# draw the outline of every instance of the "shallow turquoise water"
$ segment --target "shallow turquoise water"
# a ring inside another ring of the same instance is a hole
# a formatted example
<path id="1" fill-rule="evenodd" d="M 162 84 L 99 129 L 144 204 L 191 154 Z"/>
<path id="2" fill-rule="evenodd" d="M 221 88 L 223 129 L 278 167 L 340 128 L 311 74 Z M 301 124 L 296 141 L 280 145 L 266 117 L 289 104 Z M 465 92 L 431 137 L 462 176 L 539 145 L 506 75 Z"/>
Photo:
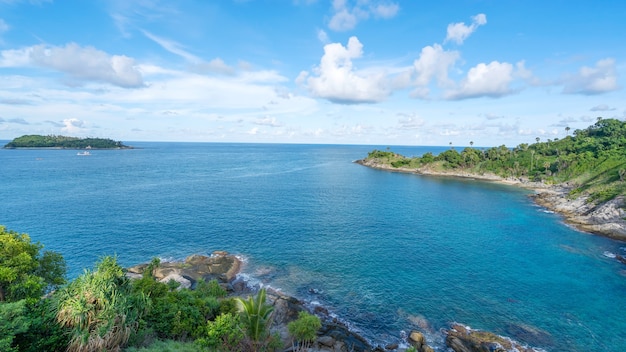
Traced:
<path id="1" fill-rule="evenodd" d="M 626 304 L 625 266 L 604 256 L 603 252 L 623 253 L 623 243 L 575 231 L 562 224 L 560 217 L 533 205 L 523 189 L 475 181 L 427 177 L 374 170 L 352 163 L 375 147 L 366 146 L 272 145 L 176 143 L 135 143 L 143 149 L 112 151 L 93 151 L 91 157 L 79 157 L 74 150 L 0 150 L 0 224 L 29 235 L 65 256 L 73 278 L 104 254 L 117 254 L 121 264 L 130 265 L 158 257 L 180 259 L 190 254 L 226 250 L 247 257 L 246 273 L 254 280 L 310 301 L 319 302 L 377 343 L 399 340 L 401 333 L 421 325 L 431 344 L 442 345 L 441 329 L 453 321 L 510 336 L 522 342 L 551 351 L 626 351 L 624 308 Z M 393 147 L 394 151 L 409 155 L 445 149 L 417 147 Z"/>

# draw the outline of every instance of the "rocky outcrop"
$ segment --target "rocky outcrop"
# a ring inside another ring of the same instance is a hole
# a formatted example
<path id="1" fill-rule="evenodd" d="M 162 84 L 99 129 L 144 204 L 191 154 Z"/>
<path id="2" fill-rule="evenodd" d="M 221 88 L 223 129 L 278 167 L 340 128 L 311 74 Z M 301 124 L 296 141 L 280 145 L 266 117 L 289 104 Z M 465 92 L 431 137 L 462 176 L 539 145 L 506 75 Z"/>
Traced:
<path id="1" fill-rule="evenodd" d="M 164 282 L 175 281 L 181 284 L 181 288 L 191 288 L 200 280 L 207 282 L 214 279 L 222 284 L 226 285 L 231 283 L 239 272 L 241 267 L 241 261 L 235 256 L 223 251 L 215 251 L 211 256 L 197 255 L 192 255 L 186 258 L 184 262 L 161 262 L 158 267 L 153 270 L 153 275 L 157 281 Z M 127 276 L 134 278 L 141 277 L 144 271 L 148 268 L 149 264 L 140 264 L 127 269 Z"/>
<path id="2" fill-rule="evenodd" d="M 619 196 L 607 202 L 596 204 L 590 201 L 587 196 L 582 196 L 575 198 L 568 197 L 569 189 L 561 186 L 556 186 L 550 189 L 539 191 L 533 197 L 536 203 L 546 208 L 562 214 L 565 218 L 567 222 L 584 231 L 602 235 L 621 240 L 626 240 L 626 226 L 624 206 L 624 196 Z"/>
<path id="3" fill-rule="evenodd" d="M 460 324 L 455 324 L 447 332 L 446 345 L 456 352 L 506 352 L 510 351 L 529 352 L 535 352 L 535 350 L 529 347 L 520 345 L 520 344 L 507 338 L 489 332 L 477 330 L 473 330 Z"/>

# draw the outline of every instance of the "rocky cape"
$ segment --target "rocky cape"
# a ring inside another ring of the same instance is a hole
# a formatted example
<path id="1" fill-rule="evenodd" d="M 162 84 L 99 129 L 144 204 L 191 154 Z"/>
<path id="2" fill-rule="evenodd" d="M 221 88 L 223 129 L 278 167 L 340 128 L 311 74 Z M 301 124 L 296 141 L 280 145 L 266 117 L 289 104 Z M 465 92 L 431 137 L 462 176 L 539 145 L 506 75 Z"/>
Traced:
<path id="1" fill-rule="evenodd" d="M 296 298 L 285 295 L 279 291 L 270 289 L 267 292 L 268 303 L 274 306 L 272 332 L 280 334 L 284 346 L 291 346 L 292 341 L 287 328 L 288 323 L 297 319 L 299 312 L 306 311 L 321 318 L 322 325 L 314 345 L 308 352 L 366 352 L 405 351 L 410 345 L 418 352 L 434 352 L 433 348 L 429 345 L 423 332 L 416 330 L 410 330 L 405 339 L 383 345 L 374 346 L 372 343 L 353 331 L 344 323 L 335 317 L 324 307 L 317 305 L 311 306 Z M 241 259 L 224 251 L 214 251 L 211 256 L 193 254 L 183 261 L 171 262 L 161 262 L 152 272 L 156 280 L 166 283 L 172 280 L 180 284 L 179 288 L 193 289 L 199 280 L 209 281 L 215 279 L 225 289 L 231 297 L 246 297 L 256 292 L 258 288 L 252 287 L 239 275 L 243 264 Z M 473 330 L 460 324 L 452 323 L 450 328 L 442 331 L 446 335 L 445 344 L 455 352 L 519 351 L 528 352 L 536 350 L 518 343 L 506 337 L 478 330 Z M 133 279 L 140 279 L 149 264 L 143 263 L 126 269 L 126 275 Z M 288 347 L 283 352 L 293 352 L 292 348 Z"/>
<path id="2" fill-rule="evenodd" d="M 494 174 L 477 174 L 462 170 L 435 170 L 429 167 L 413 168 L 400 167 L 396 168 L 388 164 L 382 163 L 374 159 L 362 159 L 354 162 L 364 166 L 387 171 L 412 173 L 421 175 L 455 177 L 495 182 L 516 186 L 535 191 L 532 197 L 537 204 L 551 211 L 561 214 L 564 218 L 565 222 L 582 231 L 604 236 L 619 240 L 626 241 L 626 211 L 624 210 L 625 200 L 623 196 L 619 196 L 610 201 L 599 204 L 590 201 L 588 195 L 581 195 L 577 197 L 571 197 L 570 192 L 573 188 L 570 184 L 564 184 L 552 185 L 539 182 L 532 182 L 523 178 L 504 178 Z"/>

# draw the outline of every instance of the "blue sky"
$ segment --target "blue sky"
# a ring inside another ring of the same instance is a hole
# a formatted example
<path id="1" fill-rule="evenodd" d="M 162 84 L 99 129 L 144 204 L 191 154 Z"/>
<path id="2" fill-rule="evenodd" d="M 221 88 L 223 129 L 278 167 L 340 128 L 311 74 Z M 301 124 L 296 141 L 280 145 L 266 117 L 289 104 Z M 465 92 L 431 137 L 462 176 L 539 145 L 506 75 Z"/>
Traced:
<path id="1" fill-rule="evenodd" d="M 625 81 L 626 65 L 626 3 L 621 0 L 588 1 L 576 0 L 440 0 L 436 1 L 404 0 L 237 0 L 194 1 L 128 0 L 0 0 L 0 139 L 11 139 L 24 134 L 54 134 L 111 138 L 124 141 L 186 141 L 361 144 L 394 145 L 452 145 L 509 146 L 566 136 L 565 127 L 586 128 L 599 117 L 626 119 Z"/>

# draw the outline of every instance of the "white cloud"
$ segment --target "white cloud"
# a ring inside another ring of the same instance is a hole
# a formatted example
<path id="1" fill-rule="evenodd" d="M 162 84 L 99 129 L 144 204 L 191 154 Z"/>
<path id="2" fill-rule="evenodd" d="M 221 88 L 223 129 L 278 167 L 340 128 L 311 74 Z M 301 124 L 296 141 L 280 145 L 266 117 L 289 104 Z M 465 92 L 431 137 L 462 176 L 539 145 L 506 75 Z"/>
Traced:
<path id="1" fill-rule="evenodd" d="M 60 130 L 66 133 L 72 134 L 76 134 L 81 132 L 85 126 L 85 122 L 81 120 L 74 118 L 70 118 L 72 119 L 64 119 L 63 121 L 64 127 Z"/>
<path id="2" fill-rule="evenodd" d="M 345 31 L 354 29 L 359 21 L 368 19 L 372 15 L 377 18 L 389 19 L 395 17 L 399 9 L 399 4 L 390 1 L 368 0 L 357 0 L 355 5 L 351 5 L 348 0 L 333 0 L 333 14 L 328 24 L 329 28 L 335 31 Z"/>
<path id="3" fill-rule="evenodd" d="M 9 25 L 2 19 L 0 17 L 0 34 L 2 34 L 10 29 Z"/>
<path id="4" fill-rule="evenodd" d="M 283 125 L 282 124 L 278 122 L 276 118 L 274 117 L 265 116 L 265 117 L 257 119 L 258 120 L 253 121 L 254 124 L 258 125 L 274 127 L 280 127 Z"/>
<path id="5" fill-rule="evenodd" d="M 460 57 L 460 53 L 456 51 L 445 51 L 439 43 L 432 46 L 427 46 L 422 49 L 419 59 L 415 60 L 413 65 L 416 75 L 415 83 L 418 87 L 413 93 L 414 96 L 425 98 L 429 91 L 427 87 L 433 79 L 436 79 L 438 85 L 442 87 L 446 87 L 450 86 L 454 83 L 449 79 L 448 74 L 449 69 L 453 66 Z"/>
<path id="6" fill-rule="evenodd" d="M 463 22 L 457 23 L 449 24 L 447 28 L 447 35 L 444 42 L 452 41 L 458 44 L 462 44 L 478 27 L 487 23 L 486 14 L 479 14 L 472 17 L 472 24 L 468 26 Z"/>
<path id="7" fill-rule="evenodd" d="M 330 41 L 328 35 L 324 30 L 320 29 L 317 32 L 317 37 L 320 42 L 324 44 L 328 44 Z"/>
<path id="8" fill-rule="evenodd" d="M 401 117 L 398 121 L 399 128 L 405 130 L 416 130 L 421 128 L 425 125 L 425 121 L 423 119 L 419 119 L 412 115 L 401 115 Z"/>
<path id="9" fill-rule="evenodd" d="M 604 93 L 620 89 L 617 82 L 617 74 L 615 64 L 615 60 L 611 58 L 607 58 L 597 62 L 595 67 L 589 67 L 585 66 L 581 68 L 577 74 L 566 78 L 564 84 L 563 92 L 569 94 L 578 94 L 591 95 Z"/>
<path id="10" fill-rule="evenodd" d="M 147 31 L 143 30 L 141 31 L 145 36 L 159 45 L 164 49 L 174 54 L 182 57 L 186 60 L 192 63 L 199 63 L 203 60 L 183 49 L 179 43 L 157 36 Z"/>
<path id="11" fill-rule="evenodd" d="M 386 83 L 385 74 L 379 71 L 358 71 L 353 68 L 352 59 L 361 58 L 363 46 L 357 37 L 352 36 L 345 47 L 339 43 L 333 43 L 324 46 L 324 53 L 319 66 L 314 69 L 314 75 L 310 76 L 306 71 L 301 72 L 296 81 L 305 84 L 312 94 L 318 97 L 341 103 L 369 103 L 383 101 L 390 93 Z"/>
<path id="12" fill-rule="evenodd" d="M 483 96 L 498 97 L 512 93 L 510 86 L 513 80 L 514 68 L 510 63 L 501 63 L 497 61 L 493 61 L 488 64 L 481 63 L 470 69 L 466 77 L 460 83 L 459 87 L 448 91 L 445 95 L 447 99 L 455 100 Z"/>
<path id="13" fill-rule="evenodd" d="M 615 111 L 616 109 L 617 108 L 612 108 L 605 104 L 602 104 L 600 105 L 595 106 L 589 110 L 594 112 L 599 111 Z"/>
<path id="14" fill-rule="evenodd" d="M 67 74 L 72 80 L 102 82 L 126 88 L 139 87 L 143 86 L 143 79 L 133 59 L 126 56 L 111 55 L 91 47 L 81 47 L 77 44 L 71 43 L 63 47 L 39 45 L 16 50 L 7 50 L 0 52 L 0 67 L 24 67 L 33 65 L 52 69 Z"/>

